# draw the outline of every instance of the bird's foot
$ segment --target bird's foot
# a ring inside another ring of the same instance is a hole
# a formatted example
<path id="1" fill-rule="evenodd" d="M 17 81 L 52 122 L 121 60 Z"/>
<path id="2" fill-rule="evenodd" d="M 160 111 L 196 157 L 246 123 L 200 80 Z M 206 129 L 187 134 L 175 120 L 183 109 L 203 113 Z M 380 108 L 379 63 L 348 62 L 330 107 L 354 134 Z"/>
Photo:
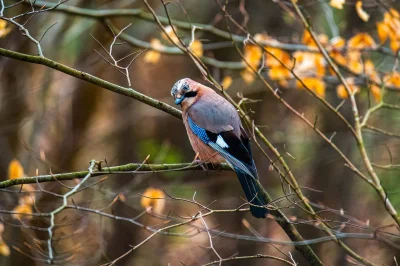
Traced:
<path id="1" fill-rule="evenodd" d="M 200 159 L 200 158 L 197 153 L 193 161 L 193 164 L 197 165 L 196 164 L 200 166 L 204 171 L 208 171 L 207 164 L 208 163 Z"/>
<path id="2" fill-rule="evenodd" d="M 199 165 L 204 171 L 208 171 L 207 164 L 205 161 L 198 159 L 197 159 L 193 161 L 193 164 Z"/>

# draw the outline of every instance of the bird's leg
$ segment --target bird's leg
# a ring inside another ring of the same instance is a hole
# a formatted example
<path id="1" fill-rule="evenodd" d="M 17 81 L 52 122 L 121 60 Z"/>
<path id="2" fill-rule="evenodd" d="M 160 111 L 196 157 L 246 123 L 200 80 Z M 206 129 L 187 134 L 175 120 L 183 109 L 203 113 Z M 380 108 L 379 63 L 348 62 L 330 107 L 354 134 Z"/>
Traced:
<path id="1" fill-rule="evenodd" d="M 197 153 L 193 161 L 193 164 L 198 164 L 204 171 L 208 171 L 207 167 L 206 166 L 206 162 L 200 159 L 202 158 L 199 157 L 199 153 Z"/>

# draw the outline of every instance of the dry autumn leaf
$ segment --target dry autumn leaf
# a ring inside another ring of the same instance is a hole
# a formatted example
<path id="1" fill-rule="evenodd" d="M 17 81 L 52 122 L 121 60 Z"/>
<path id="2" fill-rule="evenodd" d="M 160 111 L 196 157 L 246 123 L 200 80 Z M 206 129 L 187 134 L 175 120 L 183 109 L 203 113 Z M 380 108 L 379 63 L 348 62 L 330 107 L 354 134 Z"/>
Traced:
<path id="1" fill-rule="evenodd" d="M 370 16 L 369 14 L 364 11 L 366 10 L 363 10 L 362 5 L 362 0 L 361 2 L 360 0 L 356 2 L 356 7 L 355 5 L 357 13 L 360 19 L 366 22 L 369 20 Z"/>
<path id="2" fill-rule="evenodd" d="M 322 54 L 317 53 L 297 51 L 293 55 L 294 60 L 295 58 L 295 64 L 294 71 L 298 76 L 302 77 L 316 75 L 321 76 L 325 74 L 325 69 L 326 63 L 324 58 Z"/>
<path id="3" fill-rule="evenodd" d="M 400 37 L 399 40 L 393 40 L 393 38 L 390 42 L 390 47 L 393 52 L 396 53 L 399 51 L 400 47 Z"/>
<path id="4" fill-rule="evenodd" d="M 156 39 L 152 39 L 150 42 L 151 47 L 155 50 L 153 50 L 147 51 L 144 57 L 144 61 L 147 63 L 150 63 L 155 64 L 159 62 L 161 55 L 161 54 L 158 50 L 162 49 L 163 46 L 162 45 L 160 40 Z"/>
<path id="5" fill-rule="evenodd" d="M 398 72 L 395 72 L 385 75 L 384 80 L 386 86 L 391 86 L 395 87 L 400 88 L 400 73 Z"/>
<path id="6" fill-rule="evenodd" d="M 265 48 L 267 52 L 266 55 L 265 65 L 270 68 L 281 67 L 282 67 L 282 64 L 287 65 L 285 66 L 291 67 L 292 65 L 292 61 L 289 54 L 286 52 L 280 49 L 276 48 Z"/>
<path id="7" fill-rule="evenodd" d="M 400 16 L 398 11 L 392 8 L 384 14 L 384 18 L 382 22 L 377 22 L 376 27 L 377 25 L 377 32 L 381 43 L 383 43 L 388 39 L 390 39 L 390 46 L 391 50 L 395 53 L 400 50 Z"/>
<path id="8" fill-rule="evenodd" d="M 274 68 L 273 68 L 268 71 L 268 75 L 271 80 L 282 80 L 287 79 L 292 77 L 291 72 L 287 69 L 283 67 L 276 67 Z"/>
<path id="9" fill-rule="evenodd" d="M 240 74 L 242 78 L 245 82 L 247 85 L 251 85 L 254 81 L 255 79 L 255 75 L 252 70 L 248 70 L 246 69 L 242 71 L 241 70 Z"/>
<path id="10" fill-rule="evenodd" d="M 343 5 L 345 4 L 345 0 L 331 0 L 329 4 L 332 7 L 338 9 L 343 9 Z"/>
<path id="11" fill-rule="evenodd" d="M 373 84 L 370 86 L 370 90 L 372 95 L 376 102 L 380 102 L 382 98 L 381 90 L 379 86 Z"/>
<path id="12" fill-rule="evenodd" d="M 6 36 L 11 30 L 11 28 L 7 22 L 7 21 L 0 19 L 0 38 L 2 38 Z"/>
<path id="13" fill-rule="evenodd" d="M 259 46 L 251 44 L 248 44 L 244 46 L 244 54 L 245 60 L 253 69 L 257 69 L 259 65 L 262 58 L 262 50 Z M 248 70 L 251 71 L 251 69 Z"/>
<path id="14" fill-rule="evenodd" d="M 225 76 L 223 79 L 221 84 L 223 89 L 227 89 L 231 86 L 232 82 L 233 81 L 231 76 Z"/>
<path id="15" fill-rule="evenodd" d="M 20 204 L 22 205 L 17 205 L 13 210 L 14 214 L 12 214 L 12 217 L 15 219 L 21 220 L 23 216 L 27 218 L 30 219 L 32 216 L 28 214 L 32 214 L 32 209 L 31 205 L 25 204 Z"/>
<path id="16" fill-rule="evenodd" d="M 351 70 L 353 73 L 358 74 L 362 74 L 363 72 L 363 64 L 359 61 L 355 61 L 351 60 L 347 65 L 350 71 Z"/>
<path id="17" fill-rule="evenodd" d="M 24 176 L 24 170 L 21 164 L 17 159 L 13 159 L 9 164 L 8 169 L 8 179 L 15 179 L 20 178 Z"/>
<path id="18" fill-rule="evenodd" d="M 179 40 L 175 33 L 176 32 L 176 28 L 175 27 L 173 28 L 169 25 L 165 27 L 165 31 L 164 33 L 163 31 L 161 36 L 163 39 L 168 41 L 171 42 L 171 40 L 176 44 L 180 43 L 179 42 Z"/>
<path id="19" fill-rule="evenodd" d="M 298 89 L 299 88 L 304 88 L 305 86 L 311 90 L 312 90 L 318 95 L 322 97 L 325 97 L 326 86 L 324 82 L 321 79 L 312 77 L 306 77 L 301 79 L 302 83 L 298 80 L 296 81 Z"/>
<path id="20" fill-rule="evenodd" d="M 384 22 L 378 22 L 376 23 L 377 29 L 377 33 L 381 43 L 384 43 L 387 39 L 389 37 L 389 33 L 390 29 Z"/>
<path id="21" fill-rule="evenodd" d="M 304 30 L 302 39 L 302 43 L 309 46 L 316 47 L 317 47 L 317 45 L 313 38 L 308 30 Z M 328 44 L 329 40 L 328 36 L 324 34 L 319 34 L 317 37 L 319 42 L 324 46 Z"/>
<path id="22" fill-rule="evenodd" d="M 192 52 L 198 57 L 202 57 L 203 55 L 203 48 L 202 43 L 198 40 L 194 40 L 190 45 L 189 47 Z"/>
<path id="23" fill-rule="evenodd" d="M 374 48 L 376 45 L 374 39 L 367 33 L 359 33 L 354 36 L 348 41 L 348 47 L 351 48 L 363 49 L 366 48 Z"/>
<path id="24" fill-rule="evenodd" d="M 343 38 L 339 36 L 338 36 L 336 37 L 335 37 L 330 40 L 330 44 L 332 48 L 339 49 L 343 49 L 346 44 L 346 40 Z"/>
<path id="25" fill-rule="evenodd" d="M 140 202 L 142 207 L 148 210 L 150 207 L 154 213 L 161 213 L 163 210 L 165 206 L 165 196 L 164 192 L 159 189 L 158 189 L 150 187 L 143 193 L 143 195 L 141 198 L 141 202 Z"/>
<path id="26" fill-rule="evenodd" d="M 10 249 L 8 245 L 2 240 L 0 242 L 0 255 L 7 257 L 10 255 Z"/>
<path id="27" fill-rule="evenodd" d="M 367 59 L 364 63 L 364 70 L 365 74 L 369 77 L 370 80 L 376 83 L 381 83 L 381 79 L 378 73 L 375 68 L 374 64 L 373 63 L 370 59 Z"/>
<path id="28" fill-rule="evenodd" d="M 342 99 L 346 99 L 348 98 L 348 94 L 346 89 L 344 85 L 343 84 L 339 84 L 336 89 L 338 97 Z M 354 79 L 352 78 L 347 78 L 346 81 L 348 85 L 350 92 L 354 94 L 358 93 L 360 90 L 360 88 L 356 85 L 354 83 Z"/>

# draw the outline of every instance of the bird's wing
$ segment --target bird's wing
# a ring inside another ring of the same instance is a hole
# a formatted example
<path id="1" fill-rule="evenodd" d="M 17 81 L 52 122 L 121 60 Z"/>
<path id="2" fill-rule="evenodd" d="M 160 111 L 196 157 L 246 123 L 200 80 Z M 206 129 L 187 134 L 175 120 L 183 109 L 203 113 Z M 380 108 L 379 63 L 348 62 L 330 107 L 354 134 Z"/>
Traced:
<path id="1" fill-rule="evenodd" d="M 242 142 L 240 138 L 232 131 L 224 131 L 217 133 L 211 132 L 203 128 L 196 124 L 190 116 L 188 116 L 188 123 L 192 131 L 199 139 L 219 153 L 233 168 L 237 168 L 241 170 L 245 173 L 253 177 L 253 178 L 257 178 L 257 173 L 254 166 L 254 162 L 248 149 Z"/>
<path id="2" fill-rule="evenodd" d="M 241 125 L 240 118 L 236 110 L 229 102 L 219 95 L 215 93 L 208 93 L 201 96 L 200 100 L 195 103 L 188 109 L 187 113 L 190 118 L 200 127 L 210 132 L 214 133 L 218 133 L 226 131 L 233 131 L 236 136 L 240 138 L 240 127 Z"/>

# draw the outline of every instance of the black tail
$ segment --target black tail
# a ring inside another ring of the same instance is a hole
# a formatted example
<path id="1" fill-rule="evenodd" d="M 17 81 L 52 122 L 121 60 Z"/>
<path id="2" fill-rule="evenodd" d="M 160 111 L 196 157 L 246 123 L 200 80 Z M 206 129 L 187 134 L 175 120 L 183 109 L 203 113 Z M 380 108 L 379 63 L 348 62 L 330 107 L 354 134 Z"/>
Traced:
<path id="1" fill-rule="evenodd" d="M 266 204 L 264 200 L 262 199 L 257 185 L 256 182 L 253 177 L 239 169 L 235 167 L 234 168 L 236 173 L 238 177 L 241 184 L 243 190 L 249 203 L 254 204 L 250 205 L 250 210 L 253 216 L 257 218 L 265 218 L 268 213 L 269 213 L 267 208 L 263 207 L 259 207 L 253 206 L 254 205 L 261 206 L 265 206 Z"/>

